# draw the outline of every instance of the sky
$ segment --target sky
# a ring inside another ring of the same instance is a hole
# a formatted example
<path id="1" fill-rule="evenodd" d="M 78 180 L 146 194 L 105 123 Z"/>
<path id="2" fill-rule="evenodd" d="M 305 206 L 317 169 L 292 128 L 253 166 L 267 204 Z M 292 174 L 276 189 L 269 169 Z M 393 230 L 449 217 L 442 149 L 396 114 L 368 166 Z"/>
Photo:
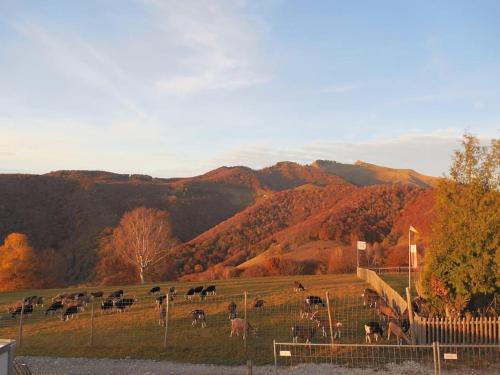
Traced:
<path id="1" fill-rule="evenodd" d="M 459 148 L 461 135 L 469 131 L 486 143 L 500 135 L 500 3 L 496 1 L 370 1 L 200 0 L 164 1 L 160 0 L 38 1 L 0 0 L 0 173 L 42 173 L 63 169 L 105 170 L 122 173 L 142 173 L 160 177 L 193 176 L 221 166 L 243 165 L 258 169 L 285 160 L 305 164 L 320 159 L 351 163 L 357 160 L 398 168 L 411 168 L 428 175 L 443 175 L 450 165 L 452 150 Z"/>

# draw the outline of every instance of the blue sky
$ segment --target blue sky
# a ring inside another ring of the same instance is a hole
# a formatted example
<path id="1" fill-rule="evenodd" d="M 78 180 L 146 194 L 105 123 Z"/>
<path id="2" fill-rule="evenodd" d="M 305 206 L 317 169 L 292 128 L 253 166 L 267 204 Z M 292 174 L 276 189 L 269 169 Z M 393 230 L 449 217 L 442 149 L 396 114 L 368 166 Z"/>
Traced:
<path id="1" fill-rule="evenodd" d="M 395 167 L 406 167 L 437 176 L 448 170 L 452 150 L 458 147 L 461 134 L 466 130 L 487 141 L 500 133 L 500 2 L 496 1 L 232 1 L 87 1 L 81 2 L 4 0 L 0 2 L 0 172 L 22 172 L 41 173 L 59 169 L 96 169 L 127 173 L 145 173 L 160 177 L 197 175 L 222 165 L 246 165 L 257 169 L 285 159 L 306 164 L 320 158 L 350 163 L 359 160 Z"/>

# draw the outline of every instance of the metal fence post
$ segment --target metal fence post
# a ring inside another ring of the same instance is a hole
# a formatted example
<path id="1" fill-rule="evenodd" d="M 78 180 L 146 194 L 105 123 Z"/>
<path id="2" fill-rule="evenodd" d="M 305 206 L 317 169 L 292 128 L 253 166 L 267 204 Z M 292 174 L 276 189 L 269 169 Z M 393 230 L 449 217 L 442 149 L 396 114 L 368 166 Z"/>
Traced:
<path id="1" fill-rule="evenodd" d="M 333 328 L 332 323 L 332 319 L 330 305 L 329 297 L 329 293 L 327 290 L 325 293 L 327 304 L 328 314 L 330 333 L 330 335 L 332 346 L 334 343 Z"/>
<path id="2" fill-rule="evenodd" d="M 167 345 L 168 325 L 169 319 L 169 302 L 170 298 L 169 293 L 167 293 L 166 298 L 166 302 L 165 321 L 164 340 L 163 347 L 164 345 L 164 349 L 166 349 Z M 160 309 L 160 314 L 162 313 L 161 310 L 161 306 Z"/>
<path id="3" fill-rule="evenodd" d="M 25 302 L 23 298 L 22 303 L 21 312 L 20 316 L 19 327 L 19 333 L 18 344 L 20 348 L 22 344 L 23 328 L 23 321 Z"/>
<path id="4" fill-rule="evenodd" d="M 93 345 L 93 340 L 94 322 L 94 301 L 92 301 L 91 309 L 90 326 L 90 331 L 89 346 L 92 347 Z"/>
<path id="5" fill-rule="evenodd" d="M 276 375 L 278 374 L 277 359 L 276 345 L 276 341 L 274 340 L 273 339 L 273 344 L 274 360 L 274 374 Z"/>

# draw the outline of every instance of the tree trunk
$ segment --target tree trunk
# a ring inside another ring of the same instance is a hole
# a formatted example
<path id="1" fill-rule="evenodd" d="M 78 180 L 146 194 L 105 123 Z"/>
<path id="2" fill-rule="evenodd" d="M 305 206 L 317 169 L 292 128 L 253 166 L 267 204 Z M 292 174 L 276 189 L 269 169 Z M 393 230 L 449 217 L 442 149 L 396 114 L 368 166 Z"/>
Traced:
<path id="1" fill-rule="evenodd" d="M 140 283 L 143 284 L 144 284 L 144 267 L 140 267 L 142 266 L 138 267 L 141 269 L 139 269 L 140 273 L 139 275 L 140 277 Z"/>

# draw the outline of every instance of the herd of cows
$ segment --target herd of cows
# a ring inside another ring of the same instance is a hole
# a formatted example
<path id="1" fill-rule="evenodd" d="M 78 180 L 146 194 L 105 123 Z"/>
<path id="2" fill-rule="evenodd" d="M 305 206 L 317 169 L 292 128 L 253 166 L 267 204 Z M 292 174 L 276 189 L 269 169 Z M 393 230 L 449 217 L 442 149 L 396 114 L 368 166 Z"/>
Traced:
<path id="1" fill-rule="evenodd" d="M 61 293 L 52 298 L 46 308 L 45 298 L 41 296 L 33 296 L 27 297 L 19 303 L 9 308 L 9 313 L 12 318 L 19 316 L 29 316 L 37 309 L 43 309 L 46 316 L 59 313 L 62 321 L 68 321 L 84 311 L 90 303 L 99 302 L 98 307 L 102 314 L 115 311 L 122 312 L 131 308 L 139 300 L 135 297 L 124 296 L 124 291 L 120 289 L 105 296 L 102 291 L 90 292 Z M 309 295 L 300 301 L 298 319 L 302 323 L 291 325 L 291 335 L 293 342 L 303 341 L 310 344 L 316 336 L 329 337 L 329 331 L 333 339 L 340 339 L 343 323 L 328 316 L 328 311 L 325 303 L 321 297 L 313 295 Z M 406 312 L 401 315 L 391 308 L 379 294 L 370 288 L 366 288 L 362 295 L 364 306 L 376 309 L 382 322 L 386 322 L 385 326 L 377 321 L 369 321 L 364 324 L 366 342 L 371 343 L 373 337 L 377 343 L 383 336 L 385 331 L 388 335 L 388 340 L 393 333 L 399 345 L 403 341 L 410 343 L 407 333 L 409 328 L 409 320 Z M 162 293 L 161 286 L 155 286 L 149 290 L 147 294 L 151 299 L 156 307 L 159 325 L 165 327 L 167 323 L 167 300 L 172 304 L 177 297 L 177 289 L 173 286 L 168 289 L 168 294 Z M 242 334 L 244 338 L 249 334 L 257 335 L 257 329 L 249 321 L 238 315 L 238 307 L 235 301 L 230 301 L 227 306 L 227 310 L 231 331 L 230 336 Z M 209 296 L 216 295 L 216 285 L 190 287 L 184 294 L 184 299 L 192 302 L 196 296 L 201 302 Z M 201 308 L 196 308 L 190 312 L 191 323 L 193 327 L 199 326 L 204 329 L 207 325 L 207 312 Z M 258 296 L 252 302 L 251 307 L 256 312 L 262 311 L 267 302 Z M 294 282 L 294 292 L 305 292 L 305 287 L 299 282 Z"/>

